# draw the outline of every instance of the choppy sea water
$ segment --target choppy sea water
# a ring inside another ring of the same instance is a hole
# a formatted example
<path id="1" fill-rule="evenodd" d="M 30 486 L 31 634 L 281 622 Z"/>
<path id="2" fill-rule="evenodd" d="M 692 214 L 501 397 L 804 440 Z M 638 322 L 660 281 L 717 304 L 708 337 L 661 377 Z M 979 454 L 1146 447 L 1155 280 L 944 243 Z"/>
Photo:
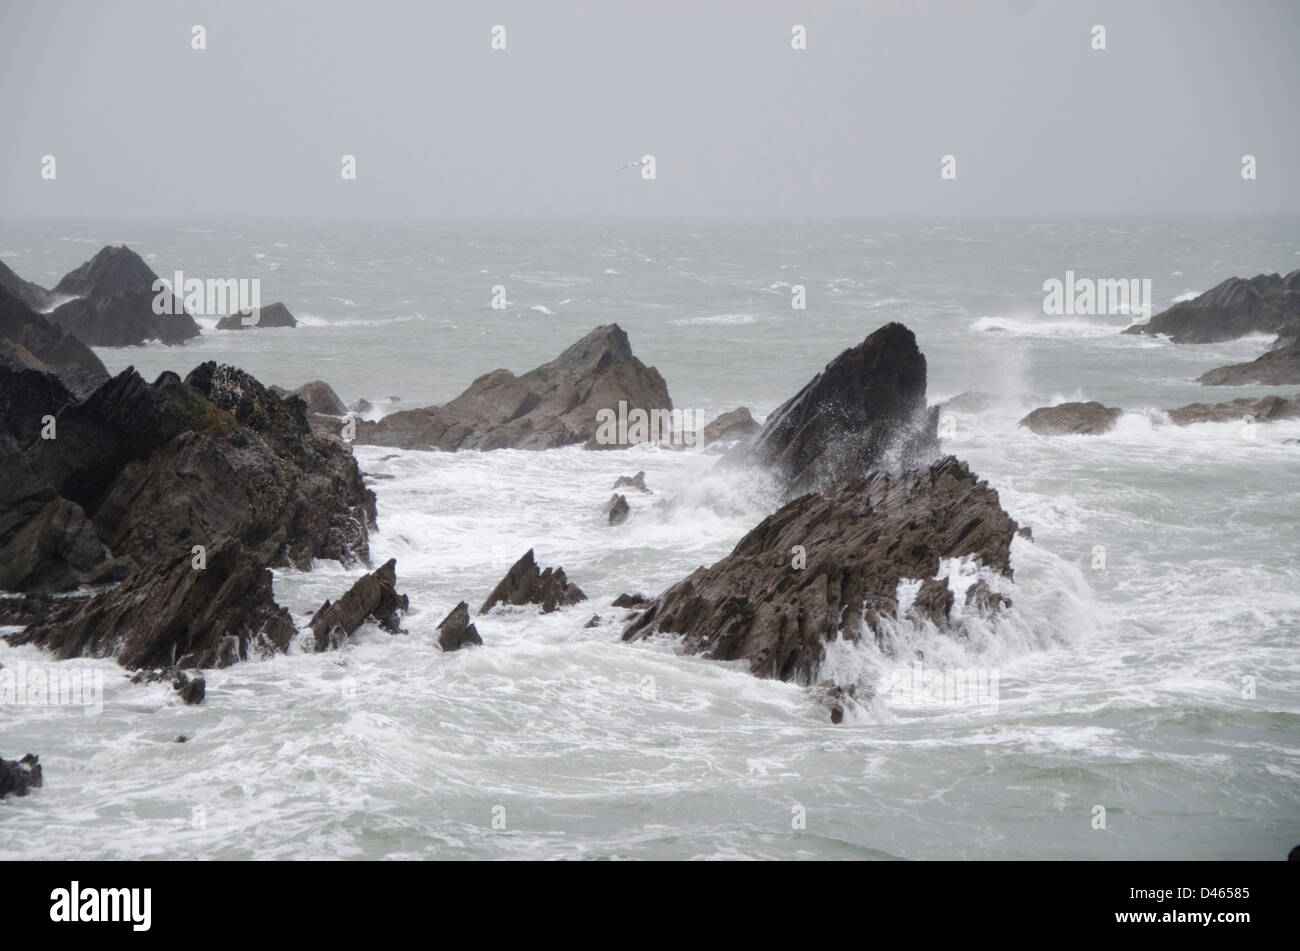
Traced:
<path id="1" fill-rule="evenodd" d="M 47 783 L 36 795 L 0 802 L 0 857 L 421 858 L 1280 858 L 1300 840 L 1300 443 L 1300 423 L 1168 426 L 1160 409 L 1300 388 L 1206 388 L 1191 382 L 1206 369 L 1258 355 L 1267 338 L 1186 347 L 1118 333 L 1132 317 L 1044 316 L 1042 283 L 1052 277 L 1151 278 L 1155 310 L 1228 277 L 1300 268 L 1300 221 L 714 223 L 125 225 L 78 222 L 0 225 L 0 260 L 47 287 L 106 243 L 129 243 L 162 275 L 261 278 L 263 301 L 283 300 L 303 324 L 294 330 L 215 332 L 184 346 L 98 350 L 111 372 L 133 364 L 146 376 L 220 359 L 285 387 L 324 378 L 349 402 L 364 396 L 383 411 L 445 401 L 490 368 L 531 369 L 599 323 L 620 322 L 641 359 L 663 371 L 676 405 L 712 416 L 741 404 L 767 414 L 838 353 L 890 319 L 912 327 L 929 362 L 931 402 L 976 389 L 998 397 L 989 413 L 952 412 L 945 446 L 990 482 L 1035 542 L 1016 541 L 1012 615 L 962 645 L 907 626 L 896 635 L 934 668 L 996 675 L 996 705 L 887 691 L 834 727 L 798 687 L 755 679 L 734 666 L 676 654 L 670 641 L 623 645 L 612 598 L 625 591 L 655 592 L 723 555 L 773 507 L 756 488 L 709 474 L 713 456 L 656 449 L 441 454 L 358 447 L 380 502 L 374 561 L 397 557 L 400 588 L 412 598 L 406 638 L 364 629 L 339 653 L 295 654 L 208 673 L 205 705 L 184 708 L 166 685 L 134 686 L 110 660 L 59 665 L 104 674 L 104 710 L 0 703 L 0 754 L 39 753 Z M 475 618 L 486 648 L 442 656 L 432 629 L 459 599 L 477 607 L 512 561 L 531 546 L 542 564 L 561 564 L 592 600 L 544 618 L 528 611 Z M 1132 411 L 1105 437 L 1041 438 L 1014 426 L 1027 409 L 1065 399 L 1094 399 Z M 326 562 L 309 573 L 277 572 L 276 596 L 300 618 L 360 574 Z M 826 675 L 905 684 L 911 660 L 836 645 Z M 611 529 L 601 516 L 615 477 L 644 469 L 653 495 L 630 494 L 632 519 Z M 49 666 L 40 651 L 0 647 L 6 668 Z M 792 284 L 807 287 L 807 311 L 790 309 Z M 490 307 L 493 285 L 506 287 L 507 308 Z"/>

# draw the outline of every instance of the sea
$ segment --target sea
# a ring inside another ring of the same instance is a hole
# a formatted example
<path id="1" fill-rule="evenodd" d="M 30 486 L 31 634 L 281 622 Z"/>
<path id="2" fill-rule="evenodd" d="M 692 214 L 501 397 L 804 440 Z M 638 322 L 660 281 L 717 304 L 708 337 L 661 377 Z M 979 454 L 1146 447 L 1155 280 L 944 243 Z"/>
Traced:
<path id="1" fill-rule="evenodd" d="M 289 654 L 206 672 L 206 702 L 188 708 L 166 684 L 135 686 L 111 658 L 54 662 L 37 648 L 0 646 L 6 671 L 79 671 L 104 685 L 95 707 L 0 698 L 0 756 L 40 755 L 45 787 L 0 803 L 0 859 L 1283 859 L 1300 837 L 1300 421 L 1171 426 L 1164 411 L 1186 404 L 1296 391 L 1296 387 L 1201 387 L 1199 373 L 1263 353 L 1267 336 L 1200 346 L 1120 333 L 1142 314 L 1045 314 L 1045 281 L 1149 279 L 1154 313 L 1232 277 L 1300 268 L 1298 218 L 1150 220 L 524 221 L 2 221 L 0 260 L 45 287 L 107 245 L 127 243 L 163 277 L 260 279 L 262 302 L 283 301 L 300 322 L 297 328 L 220 332 L 202 315 L 203 336 L 182 345 L 96 350 L 112 373 L 132 366 L 148 379 L 216 359 L 288 388 L 323 379 L 347 402 L 369 400 L 371 416 L 447 401 L 491 369 L 531 370 L 598 325 L 618 322 L 640 360 L 662 371 L 675 406 L 712 417 L 742 405 L 761 420 L 836 356 L 891 320 L 912 328 L 927 359 L 930 403 L 979 392 L 942 412 L 943 449 L 966 461 L 1034 537 L 1013 542 L 1012 610 L 961 640 L 901 622 L 891 656 L 866 640 L 831 644 L 821 678 L 857 685 L 859 698 L 837 726 L 802 686 L 754 678 L 740 665 L 680 654 L 671 637 L 624 644 L 619 593 L 654 594 L 723 556 L 779 503 L 744 477 L 714 473 L 715 454 L 667 448 L 440 453 L 359 446 L 354 451 L 379 500 L 372 562 L 396 558 L 399 588 L 411 598 L 405 636 L 363 626 L 338 652 Z M 544 616 L 527 607 L 474 617 L 485 646 L 443 655 L 435 626 L 462 599 L 475 611 L 509 566 L 531 547 L 542 565 L 561 566 L 590 600 Z M 1031 408 L 1069 400 L 1097 400 L 1127 412 L 1107 435 L 1039 437 L 1016 425 Z M 299 622 L 366 570 L 318 561 L 310 571 L 276 570 L 275 594 Z M 649 493 L 629 492 L 630 520 L 612 527 L 603 513 L 616 478 L 644 470 Z"/>

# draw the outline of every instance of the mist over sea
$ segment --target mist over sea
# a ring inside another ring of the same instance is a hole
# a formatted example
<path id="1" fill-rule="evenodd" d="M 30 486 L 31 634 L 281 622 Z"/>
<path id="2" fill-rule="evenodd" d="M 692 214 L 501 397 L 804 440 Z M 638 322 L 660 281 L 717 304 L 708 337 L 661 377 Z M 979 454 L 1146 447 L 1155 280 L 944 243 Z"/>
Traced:
<path id="1" fill-rule="evenodd" d="M 1300 807 L 1300 421 L 1169 426 L 1161 410 L 1296 388 L 1199 386 L 1201 372 L 1258 356 L 1269 337 L 1193 346 L 1120 333 L 1133 316 L 1045 316 L 1043 283 L 1052 278 L 1151 279 L 1153 312 L 1229 278 L 1300 268 L 1300 218 L 1151 220 L 447 223 L 0 221 L 0 260 L 45 287 L 106 244 L 129 244 L 161 277 L 260 278 L 262 302 L 284 301 L 299 327 L 224 333 L 202 316 L 203 336 L 180 347 L 95 348 L 111 373 L 133 364 L 147 379 L 217 359 L 289 389 L 316 378 L 381 413 L 447 401 L 490 369 L 531 370 L 601 323 L 620 323 L 640 360 L 661 370 L 676 406 L 712 417 L 744 404 L 761 419 L 838 354 L 890 320 L 911 327 L 928 361 L 931 404 L 974 390 L 994 397 L 988 412 L 949 411 L 944 446 L 999 491 L 1004 508 L 1034 535 L 1014 542 L 1012 612 L 964 644 L 908 627 L 898 637 L 934 667 L 997 672 L 997 708 L 884 694 L 834 727 L 798 686 L 754 679 L 741 667 L 676 654 L 670 641 L 622 644 L 618 593 L 653 594 L 723 555 L 776 505 L 750 484 L 709 473 L 716 456 L 661 450 L 431 453 L 356 446 L 379 500 L 373 561 L 396 557 L 399 587 L 412 600 L 405 638 L 365 626 L 341 652 L 289 655 L 208 672 L 204 705 L 183 707 L 167 683 L 136 687 L 111 659 L 65 662 L 105 676 L 104 712 L 89 718 L 78 708 L 0 705 L 0 750 L 39 753 L 47 780 L 40 794 L 0 805 L 0 858 L 504 858 L 1282 858 L 1294 843 Z M 474 618 L 486 647 L 440 655 L 433 628 L 462 598 L 475 610 L 512 562 L 532 546 L 541 565 L 561 565 L 592 600 L 545 617 L 526 610 Z M 1042 438 L 1015 426 L 1028 410 L 1064 400 L 1097 400 L 1129 411 L 1106 436 Z M 363 572 L 324 562 L 310 572 L 276 571 L 276 596 L 299 621 Z M 837 645 L 824 673 L 877 686 L 915 659 Z M 611 528 L 601 512 L 616 477 L 644 469 L 652 495 L 629 494 L 631 520 Z M 42 651 L 0 645 L 0 664 L 48 664 Z M 807 310 L 791 309 L 792 285 L 807 288 Z M 491 307 L 493 286 L 505 287 L 506 308 Z"/>

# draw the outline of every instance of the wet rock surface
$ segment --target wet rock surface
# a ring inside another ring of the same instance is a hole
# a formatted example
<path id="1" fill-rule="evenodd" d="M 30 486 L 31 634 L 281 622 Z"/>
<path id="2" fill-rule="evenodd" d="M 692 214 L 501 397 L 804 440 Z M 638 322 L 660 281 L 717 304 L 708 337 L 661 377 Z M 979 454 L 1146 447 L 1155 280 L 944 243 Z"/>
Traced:
<path id="1" fill-rule="evenodd" d="M 1055 406 L 1036 409 L 1020 420 L 1019 424 L 1039 435 L 1099 435 L 1110 431 L 1123 413 L 1123 409 L 1108 407 L 1096 401 L 1063 403 Z"/>
<path id="2" fill-rule="evenodd" d="M 561 607 L 587 600 L 581 589 L 568 581 L 563 568 L 553 568 L 540 569 L 535 560 L 534 549 L 530 550 L 519 559 L 488 597 L 478 612 L 482 615 L 498 604 L 518 606 L 528 604 L 540 605 L 543 613 L 549 613 Z"/>
<path id="3" fill-rule="evenodd" d="M 409 599 L 396 591 L 396 560 L 392 558 L 378 569 L 363 576 L 336 602 L 325 601 L 313 615 L 310 623 L 317 651 L 336 648 L 368 619 L 372 620 L 389 633 L 405 633 L 401 626 L 401 616 L 409 610 Z"/>
<path id="4" fill-rule="evenodd" d="M 468 602 L 461 601 L 439 624 L 437 628 L 439 645 L 443 652 L 452 652 L 466 647 L 482 645 L 483 642 L 476 628 L 470 621 Z"/>
<path id="5" fill-rule="evenodd" d="M 0 800 L 9 795 L 21 797 L 27 795 L 30 790 L 43 786 L 43 775 L 38 756 L 29 753 L 18 760 L 11 761 L 0 758 Z"/>
<path id="6" fill-rule="evenodd" d="M 1300 322 L 1300 268 L 1283 277 L 1277 274 L 1263 274 L 1247 279 L 1233 276 L 1194 299 L 1177 303 L 1165 311 L 1152 317 L 1147 323 L 1126 328 L 1125 334 L 1165 334 L 1178 343 L 1210 343 L 1231 340 L 1253 333 L 1278 333 L 1289 325 Z"/>

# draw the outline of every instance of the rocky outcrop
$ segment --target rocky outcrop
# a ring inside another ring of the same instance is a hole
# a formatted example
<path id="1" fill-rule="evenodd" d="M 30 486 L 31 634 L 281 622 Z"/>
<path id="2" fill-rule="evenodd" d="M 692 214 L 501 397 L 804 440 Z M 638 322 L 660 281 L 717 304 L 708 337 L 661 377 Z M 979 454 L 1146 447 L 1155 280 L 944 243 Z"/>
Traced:
<path id="1" fill-rule="evenodd" d="M 638 471 L 635 476 L 631 477 L 623 476 L 618 477 L 612 488 L 615 489 L 622 487 L 634 488 L 644 493 L 651 493 L 645 482 L 645 471 Z"/>
<path id="2" fill-rule="evenodd" d="M 618 525 L 626 521 L 630 513 L 630 507 L 626 497 L 620 494 L 615 494 L 611 498 L 606 507 L 609 525 Z"/>
<path id="3" fill-rule="evenodd" d="M 252 309 L 246 309 L 221 317 L 216 324 L 217 330 L 240 330 L 258 328 L 297 327 L 297 321 L 283 303 L 275 302 L 259 308 L 255 316 Z"/>
<path id="4" fill-rule="evenodd" d="M 28 307 L 37 312 L 42 312 L 50 306 L 54 299 L 52 292 L 20 277 L 2 261 L 0 261 L 0 288 L 24 302 Z"/>
<path id="5" fill-rule="evenodd" d="M 1300 418 L 1300 392 L 1290 397 L 1270 396 L 1257 399 L 1245 398 L 1214 404 L 1196 403 L 1168 411 L 1171 421 L 1177 425 L 1188 425 L 1205 422 L 1238 422 L 1249 418 L 1256 422 L 1269 422 L 1286 419 Z"/>
<path id="6" fill-rule="evenodd" d="M 287 611 L 273 601 L 271 572 L 256 562 L 240 542 L 232 540 L 206 552 L 205 565 L 199 569 L 189 551 L 136 572 L 120 584 L 84 602 L 70 602 L 70 607 L 9 637 L 11 644 L 34 644 L 52 651 L 58 659 L 115 656 L 126 669 L 220 667 L 253 656 L 264 656 L 283 651 L 297 632 Z"/>
<path id="7" fill-rule="evenodd" d="M 84 398 L 109 377 L 102 362 L 85 343 L 39 315 L 26 303 L 5 290 L 0 288 L 0 348 L 9 364 L 54 374 L 71 395 Z"/>
<path id="8" fill-rule="evenodd" d="M 1108 407 L 1096 401 L 1083 402 L 1069 402 L 1050 407 L 1042 407 L 1033 411 L 1020 420 L 1019 424 L 1040 435 L 1094 435 L 1108 433 L 1123 414 L 1123 409 Z"/>
<path id="9" fill-rule="evenodd" d="M 1286 325 L 1300 321 L 1300 269 L 1283 277 L 1277 274 L 1261 275 L 1248 279 L 1233 277 L 1191 300 L 1180 302 L 1150 319 L 1147 323 L 1126 328 L 1125 333 L 1167 335 L 1176 343 L 1211 343 L 1235 339 L 1253 333 L 1279 333 Z"/>
<path id="10" fill-rule="evenodd" d="M 158 277 L 139 255 L 124 246 L 104 248 L 92 259 L 66 275 L 54 288 L 55 294 L 76 296 L 50 311 L 48 319 L 91 346 L 132 346 L 154 339 L 166 344 L 178 344 L 199 335 L 199 328 L 178 299 L 166 291 L 155 292 L 154 285 Z M 155 297 L 162 295 L 162 313 L 155 313 Z"/>
<path id="11" fill-rule="evenodd" d="M 39 763 L 39 757 L 30 753 L 15 761 L 6 760 L 0 757 L 0 800 L 11 794 L 19 797 L 27 795 L 30 789 L 41 787 L 43 783 L 42 769 Z"/>
<path id="12" fill-rule="evenodd" d="M 759 425 L 753 418 L 749 409 L 745 407 L 741 407 L 727 413 L 722 414 L 704 427 L 703 434 L 705 445 L 719 441 L 729 441 L 751 436 L 759 430 Z"/>
<path id="13" fill-rule="evenodd" d="M 599 411 L 618 412 L 620 401 L 630 408 L 671 410 L 671 401 L 661 374 L 634 357 L 626 332 L 615 324 L 598 327 L 552 361 L 521 376 L 500 368 L 480 377 L 449 404 L 388 414 L 377 422 L 363 421 L 357 425 L 356 443 L 449 451 L 469 449 L 549 449 L 572 444 L 591 444 L 597 437 Z"/>
<path id="14" fill-rule="evenodd" d="M 187 705 L 197 705 L 202 703 L 206 694 L 206 683 L 203 677 L 189 674 L 177 668 L 156 668 L 143 668 L 130 680 L 134 684 L 140 684 L 169 681 L 183 703 Z M 186 738 L 179 738 L 174 742 L 186 742 Z"/>
<path id="15" fill-rule="evenodd" d="M 1287 346 L 1272 349 L 1253 361 L 1221 367 L 1209 371 L 1198 378 L 1198 383 L 1215 386 L 1256 384 L 1261 385 L 1283 385 L 1300 384 L 1300 343 L 1293 343 Z"/>
<path id="16" fill-rule="evenodd" d="M 482 645 L 482 640 L 475 626 L 470 622 L 468 604 L 462 600 L 437 626 L 439 646 L 443 652 L 450 652 L 471 646 Z"/>
<path id="17" fill-rule="evenodd" d="M 382 629 L 390 633 L 405 633 L 401 627 L 400 616 L 409 610 L 409 599 L 396 591 L 395 559 L 391 559 L 378 569 L 363 576 L 336 602 L 325 601 L 313 615 L 310 625 L 318 651 L 336 648 L 368 619 L 372 619 Z"/>
<path id="18" fill-rule="evenodd" d="M 949 456 L 924 469 L 896 473 L 884 472 L 843 482 L 788 503 L 749 532 L 728 556 L 671 587 L 623 631 L 624 640 L 635 640 L 659 633 L 679 635 L 683 650 L 721 660 L 744 660 L 755 675 L 808 684 L 815 683 L 827 640 L 839 635 L 851 640 L 872 636 L 885 652 L 893 649 L 884 620 L 898 620 L 900 581 L 936 579 L 943 559 L 973 556 L 987 569 L 1010 578 L 1010 545 L 1018 525 L 1000 506 L 997 493 L 960 462 Z M 960 636 L 963 616 L 953 614 L 951 595 L 940 597 L 937 584 L 923 609 L 936 624 Z"/>
<path id="19" fill-rule="evenodd" d="M 543 613 L 549 613 L 560 607 L 586 600 L 586 595 L 575 585 L 568 582 L 563 568 L 541 570 L 536 562 L 533 549 L 531 549 L 515 563 L 485 601 L 479 612 L 484 614 L 497 604 L 513 605 L 536 604 L 541 606 Z"/>
<path id="20" fill-rule="evenodd" d="M 903 470 L 926 466 L 938 456 L 937 409 L 926 409 L 926 359 L 918 350 L 914 334 L 902 324 L 891 323 L 874 332 L 856 347 L 842 353 L 796 395 L 773 412 L 752 440 L 737 445 L 718 461 L 721 467 L 755 466 L 772 472 L 784 486 L 787 497 L 818 491 L 835 482 L 859 476 L 881 468 Z"/>

